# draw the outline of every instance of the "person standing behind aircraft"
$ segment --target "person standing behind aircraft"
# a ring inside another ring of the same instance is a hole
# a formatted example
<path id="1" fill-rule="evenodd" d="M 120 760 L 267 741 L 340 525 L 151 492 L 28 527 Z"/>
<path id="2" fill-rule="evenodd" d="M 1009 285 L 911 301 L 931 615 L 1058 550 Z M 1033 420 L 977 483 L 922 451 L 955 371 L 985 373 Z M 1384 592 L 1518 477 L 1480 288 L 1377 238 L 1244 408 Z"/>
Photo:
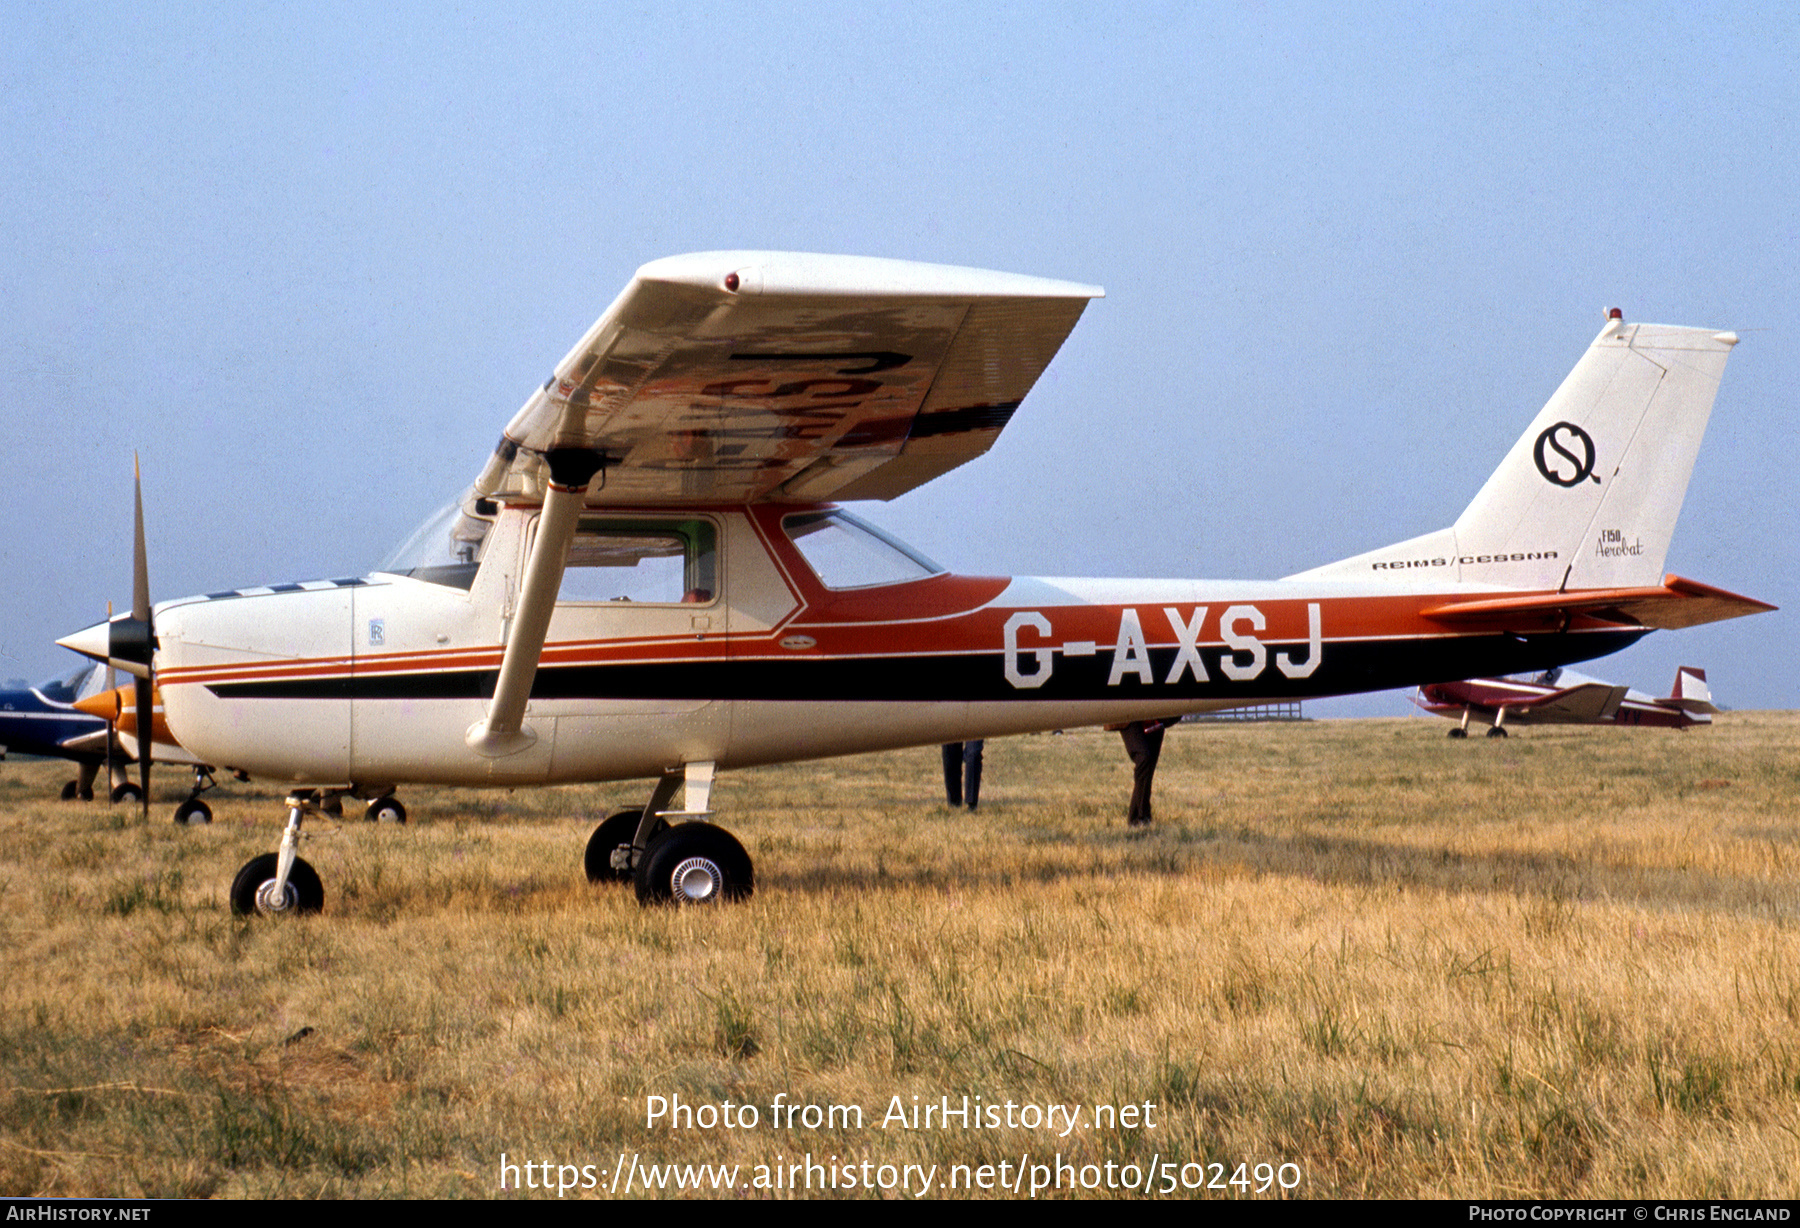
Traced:
<path id="1" fill-rule="evenodd" d="M 982 771 L 984 740 L 942 744 L 942 756 L 947 802 L 952 807 L 966 806 L 969 811 L 977 809 Z"/>
<path id="2" fill-rule="evenodd" d="M 1166 728 L 1182 719 L 1178 716 L 1150 721 L 1139 721 L 1104 727 L 1120 732 L 1134 771 L 1134 786 L 1128 810 L 1128 825 L 1134 828 L 1148 827 L 1152 820 L 1151 799 L 1153 780 Z"/>

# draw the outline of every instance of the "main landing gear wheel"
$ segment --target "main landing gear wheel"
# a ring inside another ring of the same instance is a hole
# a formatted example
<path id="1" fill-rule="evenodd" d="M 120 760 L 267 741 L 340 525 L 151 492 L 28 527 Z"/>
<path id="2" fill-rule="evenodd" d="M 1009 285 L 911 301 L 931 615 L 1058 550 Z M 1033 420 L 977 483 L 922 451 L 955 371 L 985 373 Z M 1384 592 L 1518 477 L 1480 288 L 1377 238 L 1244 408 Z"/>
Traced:
<path id="1" fill-rule="evenodd" d="M 691 822 L 670 828 L 650 842 L 635 873 L 636 894 L 640 904 L 668 903 L 696 904 L 748 898 L 754 888 L 752 861 L 737 839 L 723 829 L 703 822 Z"/>
<path id="2" fill-rule="evenodd" d="M 117 785 L 111 792 L 110 801 L 115 805 L 123 802 L 140 803 L 143 796 L 138 786 L 128 783 Z"/>
<path id="3" fill-rule="evenodd" d="M 584 866 L 589 883 L 617 882 L 624 883 L 634 880 L 631 868 L 619 869 L 612 864 L 612 853 L 621 846 L 630 846 L 642 815 L 640 810 L 627 810 L 613 814 L 597 826 L 586 847 Z M 658 818 L 650 837 L 652 841 L 669 829 L 666 821 Z"/>
<path id="4" fill-rule="evenodd" d="M 176 825 L 189 826 L 203 826 L 212 822 L 213 816 L 209 806 L 204 802 L 197 799 L 191 799 L 178 806 L 174 812 L 173 818 Z"/>
<path id="5" fill-rule="evenodd" d="M 323 894 L 322 883 L 313 868 L 304 860 L 295 857 L 282 898 L 276 898 L 273 888 L 278 865 L 278 854 L 268 853 L 254 858 L 242 867 L 233 882 L 230 893 L 232 913 L 242 916 L 316 913 L 322 910 Z"/>
<path id="6" fill-rule="evenodd" d="M 388 796 L 370 801 L 365 812 L 366 821 L 381 823 L 404 824 L 407 820 L 407 813 L 403 805 L 394 797 Z"/>
<path id="7" fill-rule="evenodd" d="M 1504 727 L 1498 726 L 1494 726 L 1487 731 L 1485 736 L 1489 738 L 1505 738 L 1509 736 L 1508 732 Z"/>
<path id="8" fill-rule="evenodd" d="M 1466 729 L 1460 728 L 1453 728 L 1447 732 L 1447 737 L 1454 739 L 1462 739 L 1468 736 Z"/>

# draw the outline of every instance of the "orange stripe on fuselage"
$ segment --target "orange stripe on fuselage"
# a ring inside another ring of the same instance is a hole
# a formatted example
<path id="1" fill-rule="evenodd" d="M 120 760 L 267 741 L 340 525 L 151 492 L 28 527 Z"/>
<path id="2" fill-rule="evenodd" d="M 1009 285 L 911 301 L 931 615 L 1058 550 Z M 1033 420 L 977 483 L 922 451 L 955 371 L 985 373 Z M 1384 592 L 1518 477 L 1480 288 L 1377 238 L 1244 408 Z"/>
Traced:
<path id="1" fill-rule="evenodd" d="M 1224 645 L 1222 624 L 1228 611 L 1240 611 L 1234 630 L 1268 644 L 1305 644 L 1310 636 L 1310 606 L 1319 605 L 1322 642 L 1457 638 L 1492 634 L 1497 628 L 1459 629 L 1423 617 L 1420 611 L 1450 599 L 1441 594 L 1406 594 L 1310 599 L 1304 595 L 1228 600 L 1051 605 L 967 606 L 992 600 L 1010 583 L 1004 579 L 945 576 L 912 583 L 906 589 L 930 587 L 930 600 L 901 608 L 893 592 L 831 597 L 772 630 L 752 633 L 558 641 L 545 645 L 540 664 L 551 667 L 760 658 L 807 660 L 896 656 L 991 653 L 1001 650 L 1006 621 L 1020 612 L 1041 613 L 1052 625 L 1055 644 L 1092 642 L 1096 653 L 1111 652 L 1120 639 L 1125 610 L 1133 610 L 1148 648 L 1179 645 L 1183 637 L 1165 611 L 1171 607 L 1186 624 L 1203 604 L 1207 610 L 1195 643 L 1213 649 Z M 165 685 L 179 685 L 498 669 L 503 655 L 502 645 L 211 665 L 164 670 L 159 676 Z M 1615 629 L 1619 624 L 1579 614 L 1570 622 L 1569 631 Z M 785 635 L 802 626 L 815 644 L 797 651 L 778 647 Z M 1241 611 L 1253 608 L 1265 624 L 1253 632 Z"/>

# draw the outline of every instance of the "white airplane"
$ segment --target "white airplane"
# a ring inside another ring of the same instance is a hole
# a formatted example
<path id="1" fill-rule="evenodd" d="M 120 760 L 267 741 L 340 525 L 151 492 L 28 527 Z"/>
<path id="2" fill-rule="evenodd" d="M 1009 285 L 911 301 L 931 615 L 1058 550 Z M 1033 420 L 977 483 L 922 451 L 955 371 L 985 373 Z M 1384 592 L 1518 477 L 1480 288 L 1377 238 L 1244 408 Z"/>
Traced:
<path id="1" fill-rule="evenodd" d="M 172 732 L 200 758 L 294 786 L 279 850 L 246 864 L 230 892 L 237 912 L 317 911 L 323 885 L 296 852 L 306 816 L 332 797 L 384 798 L 402 782 L 510 786 L 657 778 L 647 804 L 601 822 L 586 849 L 589 878 L 633 881 L 640 901 L 702 901 L 750 894 L 754 868 L 739 841 L 705 820 L 717 770 L 1543 669 L 1605 655 L 1657 628 L 1688 626 L 1774 607 L 1660 572 L 1733 333 L 1626 323 L 1617 312 L 1453 527 L 1273 582 L 957 577 L 827 500 L 891 499 L 987 451 L 1099 288 L 1037 278 L 867 258 L 729 251 L 649 263 L 516 414 L 474 484 L 371 575 L 188 597 L 87 629 L 61 643 L 158 680 Z"/>

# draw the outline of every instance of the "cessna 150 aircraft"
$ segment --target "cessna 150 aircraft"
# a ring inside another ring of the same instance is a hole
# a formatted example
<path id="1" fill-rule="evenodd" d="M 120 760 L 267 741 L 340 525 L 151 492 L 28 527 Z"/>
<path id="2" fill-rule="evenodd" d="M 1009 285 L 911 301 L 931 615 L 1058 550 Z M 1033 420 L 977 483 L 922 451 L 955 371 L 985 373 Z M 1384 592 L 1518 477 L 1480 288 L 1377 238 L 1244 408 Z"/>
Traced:
<path id="1" fill-rule="evenodd" d="M 737 839 L 704 819 L 716 770 L 1168 715 L 1554 666 L 1608 654 L 1648 633 L 1771 609 L 1770 605 L 1660 573 L 1733 333 L 1626 323 L 1617 312 L 1453 527 L 1270 583 L 955 576 L 827 500 L 890 499 L 986 452 L 1099 288 L 1022 276 L 857 257 L 729 251 L 648 263 L 517 413 L 475 483 L 372 575 L 209 594 L 134 610 L 61 642 L 159 680 L 171 729 L 197 756 L 295 786 L 279 850 L 246 864 L 230 892 L 238 912 L 316 911 L 324 888 L 296 851 L 305 816 L 333 794 L 380 799 L 401 782 L 509 785 L 658 778 L 647 804 L 601 823 L 586 849 L 589 878 L 633 881 L 640 901 L 701 901 L 749 894 L 753 863 Z"/>
<path id="2" fill-rule="evenodd" d="M 1483 678 L 1421 686 L 1416 703 L 1430 713 L 1461 722 L 1448 736 L 1466 739 L 1471 718 L 1489 723 L 1488 737 L 1506 737 L 1508 724 L 1599 724 L 1680 728 L 1708 724 L 1719 709 L 1713 704 L 1703 669 L 1681 666 L 1669 697 L 1658 698 L 1560 667 L 1532 675 L 1509 678 Z"/>

